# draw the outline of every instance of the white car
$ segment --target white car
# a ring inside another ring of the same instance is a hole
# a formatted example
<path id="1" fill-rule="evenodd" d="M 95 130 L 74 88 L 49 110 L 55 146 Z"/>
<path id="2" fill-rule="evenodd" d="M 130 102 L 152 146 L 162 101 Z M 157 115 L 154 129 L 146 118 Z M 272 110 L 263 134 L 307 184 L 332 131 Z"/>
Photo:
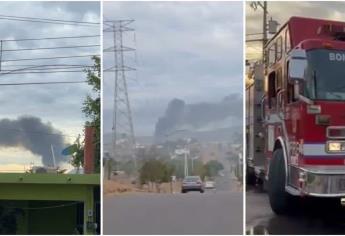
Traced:
<path id="1" fill-rule="evenodd" d="M 213 181 L 206 181 L 204 184 L 204 188 L 207 189 L 215 189 L 215 182 Z"/>

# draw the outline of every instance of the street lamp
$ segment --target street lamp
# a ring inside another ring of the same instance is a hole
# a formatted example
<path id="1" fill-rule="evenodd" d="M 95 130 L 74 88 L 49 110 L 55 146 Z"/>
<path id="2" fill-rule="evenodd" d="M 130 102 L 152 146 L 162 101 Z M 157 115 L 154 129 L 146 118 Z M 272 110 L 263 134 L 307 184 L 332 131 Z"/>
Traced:
<path id="1" fill-rule="evenodd" d="M 178 155 L 184 155 L 184 177 L 188 176 L 189 171 L 188 168 L 188 156 L 190 155 L 190 151 L 189 148 L 187 148 L 188 143 L 192 140 L 190 139 L 186 139 L 187 144 L 186 145 L 184 149 L 179 149 L 175 150 L 175 154 Z M 175 129 L 177 130 L 170 131 L 170 132 L 165 134 L 164 136 L 167 138 L 175 134 L 181 132 L 185 132 L 190 130 L 186 129 Z M 192 161 L 192 166 L 193 164 L 193 159 Z"/>
<path id="2" fill-rule="evenodd" d="M 192 173 L 194 173 L 194 160 L 198 159 L 200 157 L 198 156 L 194 156 L 196 157 L 192 157 L 191 160 L 192 161 L 191 164 Z"/>
<path id="3" fill-rule="evenodd" d="M 176 149 L 175 152 L 176 155 L 184 155 L 184 177 L 188 176 L 188 155 L 190 154 L 189 149 L 183 148 L 185 149 Z"/>

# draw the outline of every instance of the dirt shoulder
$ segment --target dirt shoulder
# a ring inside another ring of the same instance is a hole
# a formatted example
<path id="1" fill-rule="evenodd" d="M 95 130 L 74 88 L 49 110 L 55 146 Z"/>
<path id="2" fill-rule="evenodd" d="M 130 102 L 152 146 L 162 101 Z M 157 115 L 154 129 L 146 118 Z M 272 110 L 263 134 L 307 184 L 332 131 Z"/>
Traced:
<path id="1" fill-rule="evenodd" d="M 158 193 L 165 193 L 180 192 L 181 188 L 181 184 L 180 182 L 170 183 L 163 183 L 159 185 L 154 185 L 154 184 L 139 186 L 130 182 L 129 180 L 119 180 L 113 179 L 115 180 L 104 180 L 103 185 L 103 191 L 105 195 L 114 194 L 133 193 L 137 192 Z"/>

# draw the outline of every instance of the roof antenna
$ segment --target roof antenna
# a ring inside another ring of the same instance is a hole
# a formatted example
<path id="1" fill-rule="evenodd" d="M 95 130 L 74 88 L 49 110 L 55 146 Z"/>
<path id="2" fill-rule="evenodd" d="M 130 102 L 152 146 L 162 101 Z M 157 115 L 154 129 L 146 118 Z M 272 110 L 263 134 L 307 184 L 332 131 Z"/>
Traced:
<path id="1" fill-rule="evenodd" d="M 51 145 L 51 150 L 53 162 L 53 167 L 56 168 L 56 161 L 55 157 L 54 148 L 52 144 Z"/>

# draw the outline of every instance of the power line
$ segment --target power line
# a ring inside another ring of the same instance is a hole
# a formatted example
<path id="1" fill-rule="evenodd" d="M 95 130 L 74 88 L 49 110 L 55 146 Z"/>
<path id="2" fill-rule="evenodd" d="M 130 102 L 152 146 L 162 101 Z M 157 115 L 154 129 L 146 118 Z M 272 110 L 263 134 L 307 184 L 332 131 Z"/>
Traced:
<path id="1" fill-rule="evenodd" d="M 77 21 L 70 21 L 54 19 L 43 18 L 31 17 L 14 16 L 6 15 L 0 15 L 0 19 L 10 20 L 17 21 L 33 22 L 40 23 L 58 24 L 69 25 L 88 26 L 99 26 L 100 23 L 99 22 L 95 22 Z"/>
<path id="2" fill-rule="evenodd" d="M 0 83 L 0 86 L 15 86 L 32 85 L 48 85 L 55 84 L 72 84 L 87 83 L 87 81 L 53 81 L 49 82 L 30 82 L 14 83 Z"/>
<path id="3" fill-rule="evenodd" d="M 6 67 L 20 67 L 18 66 L 27 67 L 42 66 L 44 67 L 45 66 L 56 66 L 58 65 L 50 64 L 37 65 L 33 64 L 13 64 L 11 65 L 6 65 Z M 72 64 L 67 64 L 64 66 L 69 66 L 71 67 L 76 66 L 87 67 L 91 67 L 94 65 L 90 65 L 74 64 L 76 65 Z"/>
<path id="4" fill-rule="evenodd" d="M 249 33 L 245 35 L 247 36 L 252 36 L 259 35 L 263 35 L 262 31 L 261 33 Z"/>
<path id="5" fill-rule="evenodd" d="M 1 72 L 4 74 L 6 73 L 17 72 L 44 72 L 55 71 L 72 70 L 78 70 L 76 69 L 83 70 L 87 68 L 88 67 L 63 67 L 59 68 L 40 68 L 34 69 L 18 68 L 10 70 L 3 70 L 0 72 L 1 75 Z"/>
<path id="6" fill-rule="evenodd" d="M 71 23 L 86 24 L 99 25 L 99 22 L 80 21 L 76 21 L 68 20 L 70 21 L 64 20 L 55 19 L 49 18 L 45 18 L 29 17 L 18 16 L 4 15 L 0 14 L 0 17 L 4 17 L 15 18 L 24 19 L 37 20 L 50 21 L 54 22 Z"/>
<path id="7" fill-rule="evenodd" d="M 251 42 L 261 42 L 265 39 L 248 39 L 247 38 L 246 43 Z"/>
<path id="8" fill-rule="evenodd" d="M 80 135 L 70 135 L 59 133 L 49 133 L 36 131 L 28 130 L 17 129 L 15 128 L 0 127 L 0 129 L 9 131 L 20 132 L 35 134 L 44 135 L 51 135 L 70 137 L 77 137 Z"/>
<path id="9" fill-rule="evenodd" d="M 73 45 L 69 46 L 53 47 L 48 47 L 34 48 L 30 48 L 14 49 L 8 49 L 2 50 L 2 52 L 19 51 L 37 50 L 48 50 L 63 49 L 80 48 L 97 47 L 101 46 L 98 44 L 94 44 L 96 45 Z"/>
<path id="10" fill-rule="evenodd" d="M 75 58 L 86 57 L 101 56 L 98 54 L 90 54 L 88 55 L 82 55 L 68 56 L 52 57 L 33 58 L 28 58 L 14 59 L 6 60 L 2 60 L 2 62 L 6 62 L 19 61 L 24 61 L 41 60 L 45 60 L 56 59 L 60 59 Z"/>
<path id="11" fill-rule="evenodd" d="M 40 207 L 7 207 L 7 206 L 2 208 L 9 209 L 14 209 L 31 210 L 40 210 L 56 208 L 66 207 L 76 205 L 81 203 L 79 202 L 71 202 L 73 203 L 68 203 L 56 205 Z"/>
<path id="12" fill-rule="evenodd" d="M 29 64 L 16 64 L 12 65 L 6 65 L 6 67 L 17 67 L 21 66 L 26 68 L 29 67 L 49 67 L 47 68 L 52 67 L 70 67 L 74 68 L 81 67 L 92 67 L 95 65 L 90 65 L 74 64 L 45 64 L 41 65 Z M 35 70 L 42 69 L 46 69 L 44 68 L 38 68 Z M 4 71 L 3 69 L 2 71 Z"/>
<path id="13" fill-rule="evenodd" d="M 51 69 L 52 65 L 42 66 L 44 65 L 37 65 L 28 67 L 20 68 L 12 70 L 7 70 L 7 72 L 1 73 L 0 74 L 0 75 L 21 74 L 40 73 L 51 73 L 70 72 L 86 72 L 83 70 L 74 70 L 79 68 L 75 67 L 67 67 L 67 65 L 63 64 L 57 64 L 52 66 L 57 67 L 61 67 L 59 68 L 52 68 Z M 66 70 L 68 69 L 75 69 L 73 70 Z"/>
<path id="14" fill-rule="evenodd" d="M 87 70 L 92 70 L 93 66 L 91 65 L 71 66 L 42 66 L 38 65 L 36 66 L 24 67 L 12 69 L 12 70 L 6 69 L 1 70 L 0 75 L 23 74 L 37 74 L 50 73 L 69 72 L 84 72 Z"/>
<path id="15" fill-rule="evenodd" d="M 47 40 L 51 40 L 68 39 L 74 39 L 87 38 L 100 37 L 100 35 L 83 35 L 81 36 L 72 36 L 56 37 L 39 38 L 17 39 L 9 39 L 1 40 L 3 42 L 22 41 L 30 41 Z"/>
<path id="16" fill-rule="evenodd" d="M 34 20 L 30 20 L 18 19 L 12 18 L 0 17 L 0 19 L 4 20 L 19 21 L 27 22 L 40 23 L 56 24 L 63 25 L 79 26 L 86 27 L 84 26 L 89 27 L 94 27 L 93 25 L 89 25 L 75 24 L 62 23 L 56 22 L 42 21 Z"/>
<path id="17" fill-rule="evenodd" d="M 65 73 L 69 73 L 73 72 L 71 73 L 80 72 L 85 72 L 82 70 L 57 70 L 53 71 L 28 71 L 12 72 L 0 73 L 0 76 L 4 75 L 8 75 L 23 74 L 42 74 L 59 73 L 63 72 Z"/>

